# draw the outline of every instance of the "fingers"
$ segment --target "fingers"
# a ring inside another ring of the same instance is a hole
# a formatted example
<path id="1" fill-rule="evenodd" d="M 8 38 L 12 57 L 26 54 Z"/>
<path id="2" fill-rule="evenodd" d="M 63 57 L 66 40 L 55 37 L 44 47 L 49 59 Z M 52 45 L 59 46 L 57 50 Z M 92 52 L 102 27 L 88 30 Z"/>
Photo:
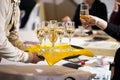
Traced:
<path id="1" fill-rule="evenodd" d="M 71 20 L 69 16 L 68 16 L 65 17 L 61 20 L 64 22 L 72 21 Z"/>
<path id="2" fill-rule="evenodd" d="M 84 16 L 84 18 L 80 17 L 80 19 L 83 27 L 84 26 L 86 28 L 90 26 L 96 25 L 95 24 L 95 18 L 94 20 L 93 16 L 89 16 L 91 15 L 87 16 Z M 86 18 L 85 19 L 85 17 L 86 17 Z"/>
<path id="3" fill-rule="evenodd" d="M 86 28 L 89 26 L 87 20 L 81 19 L 82 26 Z"/>

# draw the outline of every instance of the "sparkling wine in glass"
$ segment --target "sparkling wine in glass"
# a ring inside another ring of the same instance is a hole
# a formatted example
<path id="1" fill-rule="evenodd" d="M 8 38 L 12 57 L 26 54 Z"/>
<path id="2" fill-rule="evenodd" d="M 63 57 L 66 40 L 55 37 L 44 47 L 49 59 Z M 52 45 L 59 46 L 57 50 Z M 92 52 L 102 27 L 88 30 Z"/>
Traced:
<path id="1" fill-rule="evenodd" d="M 68 35 L 69 39 L 69 44 L 71 44 L 71 39 L 74 33 L 75 29 L 75 27 L 74 22 L 67 22 L 66 25 L 66 31 Z"/>
<path id="2" fill-rule="evenodd" d="M 50 20 L 49 33 L 49 39 L 52 44 L 52 48 L 56 47 L 55 46 L 55 42 L 57 41 L 57 35 L 56 30 L 57 24 L 57 20 Z"/>
<path id="3" fill-rule="evenodd" d="M 44 30 L 45 35 L 44 36 L 44 43 L 46 43 L 46 39 L 48 38 L 49 32 L 49 21 L 42 21 L 41 24 L 41 28 L 45 29 Z"/>
<path id="4" fill-rule="evenodd" d="M 39 30 L 38 28 L 36 32 L 37 36 L 38 40 L 39 39 L 41 45 L 42 45 L 42 41 L 44 38 L 45 33 L 43 28 L 39 28 Z"/>
<path id="5" fill-rule="evenodd" d="M 80 18 L 86 20 L 87 17 L 85 17 L 89 15 L 89 8 L 88 4 L 84 3 L 81 3 L 80 10 Z M 92 29 L 93 28 L 89 27 L 88 26 L 87 31 L 86 33 L 90 35 L 91 33 L 92 35 Z"/>
<path id="6" fill-rule="evenodd" d="M 65 23 L 63 22 L 58 22 L 57 28 L 56 31 L 60 41 L 60 45 L 62 43 L 62 39 L 64 35 L 65 31 Z"/>
<path id="7" fill-rule="evenodd" d="M 51 28 L 49 34 L 49 39 L 52 44 L 52 46 L 53 48 L 55 43 L 57 40 L 57 36 L 56 32 L 54 28 Z"/>

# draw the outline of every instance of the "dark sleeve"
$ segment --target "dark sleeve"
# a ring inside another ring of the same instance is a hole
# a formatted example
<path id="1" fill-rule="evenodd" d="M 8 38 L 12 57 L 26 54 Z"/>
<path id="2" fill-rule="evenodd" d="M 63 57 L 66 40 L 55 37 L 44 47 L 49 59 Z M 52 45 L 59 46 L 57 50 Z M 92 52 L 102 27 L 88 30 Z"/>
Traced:
<path id="1" fill-rule="evenodd" d="M 119 10 L 118 12 L 112 12 L 112 14 L 111 13 L 110 20 L 109 21 L 111 23 L 119 26 L 120 25 L 120 9 Z M 120 8 L 120 7 L 119 7 Z"/>
<path id="2" fill-rule="evenodd" d="M 115 18 L 117 13 L 113 11 L 110 17 L 110 18 L 109 22 L 112 23 L 114 23 Z"/>
<path id="3" fill-rule="evenodd" d="M 73 20 L 75 23 L 75 28 L 78 28 L 79 25 L 81 25 L 80 16 L 80 5 L 78 5 L 76 11 L 75 12 L 75 16 L 74 14 Z"/>
<path id="4" fill-rule="evenodd" d="M 103 20 L 107 21 L 107 15 L 108 17 L 107 12 L 107 8 L 105 4 L 103 3 L 101 3 L 101 6 L 100 10 L 101 8 L 101 13 L 100 18 L 105 19 Z"/>
<path id="5" fill-rule="evenodd" d="M 94 16 L 96 16 L 106 21 L 107 21 L 107 8 L 105 4 L 100 2 L 95 2 L 90 10 L 90 14 Z M 92 29 L 97 30 L 98 30 L 101 29 L 96 26 L 92 26 Z"/>
<path id="6" fill-rule="evenodd" d="M 116 26 L 110 23 L 108 23 L 108 25 L 106 29 L 104 31 L 109 35 L 119 41 L 120 41 L 120 26 Z"/>
<path id="7" fill-rule="evenodd" d="M 120 57 L 120 49 L 119 47 L 115 54 L 114 61 L 115 64 L 114 65 L 115 68 L 114 71 L 113 79 L 111 80 L 120 80 L 120 76 L 119 78 L 120 74 L 120 59 L 119 61 Z"/>

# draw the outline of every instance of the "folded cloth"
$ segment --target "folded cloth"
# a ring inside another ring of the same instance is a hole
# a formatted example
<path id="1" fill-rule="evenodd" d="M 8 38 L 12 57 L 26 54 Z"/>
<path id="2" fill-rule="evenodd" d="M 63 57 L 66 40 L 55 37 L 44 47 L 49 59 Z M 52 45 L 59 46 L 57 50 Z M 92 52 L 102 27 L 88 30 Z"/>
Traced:
<path id="1" fill-rule="evenodd" d="M 54 47 L 56 48 L 51 48 L 51 45 L 40 45 L 42 46 L 39 45 L 33 46 L 27 49 L 27 51 L 32 52 L 39 52 L 43 54 L 38 54 L 38 56 L 42 56 L 46 59 L 47 63 L 51 66 L 58 62 L 59 61 L 67 57 L 69 57 L 79 55 L 83 55 L 93 57 L 94 55 L 92 52 L 87 49 L 82 48 L 80 49 L 73 47 L 69 46 L 71 45 L 65 44 L 59 44 Z"/>

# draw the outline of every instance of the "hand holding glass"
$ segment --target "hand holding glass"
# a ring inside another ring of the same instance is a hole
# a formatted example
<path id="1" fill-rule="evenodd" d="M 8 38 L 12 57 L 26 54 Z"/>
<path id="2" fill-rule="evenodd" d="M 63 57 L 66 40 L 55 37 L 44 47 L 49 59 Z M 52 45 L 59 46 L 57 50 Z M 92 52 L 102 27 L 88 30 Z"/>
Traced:
<path id="1" fill-rule="evenodd" d="M 89 15 L 89 8 L 88 4 L 84 3 L 82 3 L 80 9 L 80 19 L 83 19 L 87 21 L 87 18 L 89 17 L 85 17 Z M 90 35 L 91 33 L 92 35 L 92 30 L 91 26 L 87 26 L 87 32 L 86 33 Z"/>

